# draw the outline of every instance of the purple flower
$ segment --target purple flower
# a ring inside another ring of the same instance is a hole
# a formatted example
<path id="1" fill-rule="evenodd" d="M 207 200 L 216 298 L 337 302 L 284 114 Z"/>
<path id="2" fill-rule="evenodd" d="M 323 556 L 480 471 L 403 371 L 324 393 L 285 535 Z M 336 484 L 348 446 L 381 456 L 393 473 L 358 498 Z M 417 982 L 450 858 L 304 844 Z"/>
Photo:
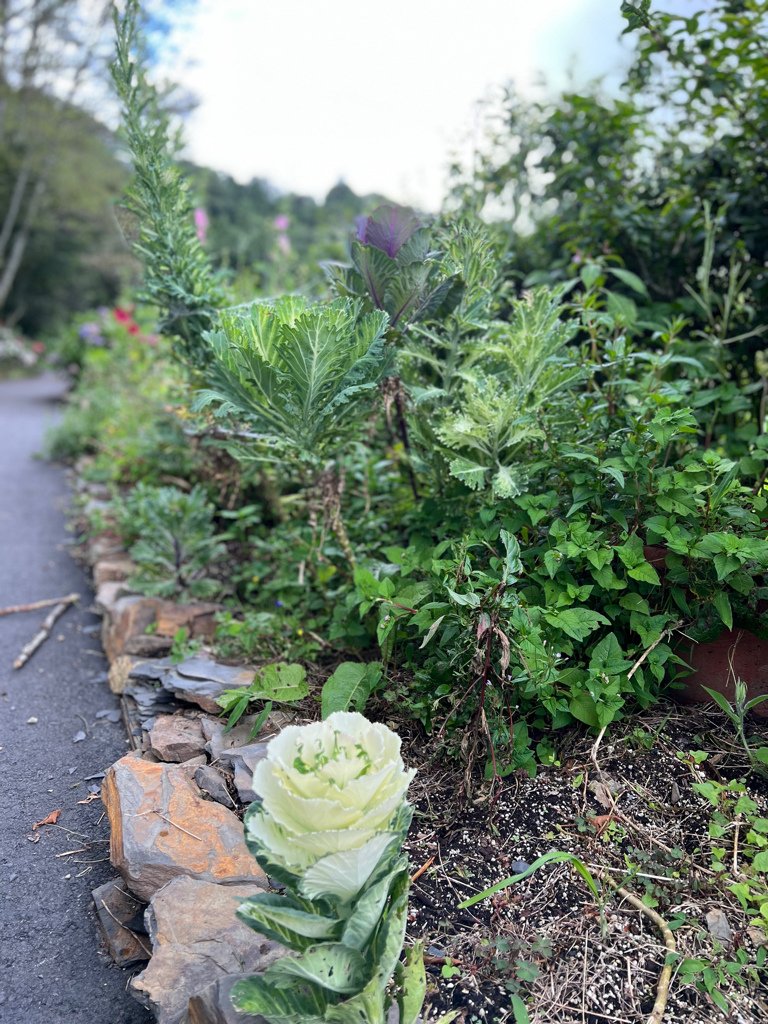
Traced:
<path id="1" fill-rule="evenodd" d="M 290 218 L 285 214 L 279 214 L 274 218 L 273 225 L 276 231 L 280 232 L 284 232 L 288 230 L 290 223 Z"/>
<path id="2" fill-rule="evenodd" d="M 391 205 L 381 205 L 369 217 L 356 217 L 356 239 L 363 244 L 377 248 L 386 253 L 393 260 L 400 250 L 411 238 L 422 225 L 415 213 L 408 208 Z"/>
<path id="3" fill-rule="evenodd" d="M 90 345 L 99 346 L 104 344 L 104 339 L 101 333 L 101 328 L 99 324 L 95 322 L 86 322 L 79 327 L 78 334 L 81 340 Z"/>
<path id="4" fill-rule="evenodd" d="M 282 601 L 278 599 L 276 599 L 274 603 L 275 607 L 280 608 L 284 607 L 284 605 Z"/>
<path id="5" fill-rule="evenodd" d="M 206 210 L 200 206 L 194 209 L 194 222 L 198 239 L 201 244 L 205 244 L 206 240 L 209 223 L 209 219 Z"/>

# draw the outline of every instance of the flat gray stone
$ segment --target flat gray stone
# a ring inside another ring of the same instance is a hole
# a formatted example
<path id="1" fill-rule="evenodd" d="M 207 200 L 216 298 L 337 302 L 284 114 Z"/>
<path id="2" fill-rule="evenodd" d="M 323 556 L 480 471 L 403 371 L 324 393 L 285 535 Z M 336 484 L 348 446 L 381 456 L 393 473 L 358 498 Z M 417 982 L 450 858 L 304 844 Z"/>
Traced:
<path id="1" fill-rule="evenodd" d="M 159 715 L 149 733 L 150 750 L 162 761 L 181 763 L 205 753 L 205 743 L 199 719 L 178 715 Z"/>
<path id="2" fill-rule="evenodd" d="M 213 767 L 209 765 L 202 765 L 195 770 L 194 779 L 199 789 L 215 801 L 231 809 L 236 805 L 230 794 L 223 776 Z"/>
<path id="3" fill-rule="evenodd" d="M 255 885 L 220 885 L 188 878 L 176 878 L 156 893 L 146 914 L 153 955 L 148 967 L 130 983 L 132 994 L 153 1012 L 159 1024 L 178 1024 L 189 1019 L 187 1013 L 190 1001 L 218 981 L 229 976 L 262 971 L 283 953 L 283 949 L 240 922 L 235 913 L 239 903 L 259 890 Z M 224 1016 L 223 1021 L 249 1021 L 253 1024 L 254 1018 Z"/>

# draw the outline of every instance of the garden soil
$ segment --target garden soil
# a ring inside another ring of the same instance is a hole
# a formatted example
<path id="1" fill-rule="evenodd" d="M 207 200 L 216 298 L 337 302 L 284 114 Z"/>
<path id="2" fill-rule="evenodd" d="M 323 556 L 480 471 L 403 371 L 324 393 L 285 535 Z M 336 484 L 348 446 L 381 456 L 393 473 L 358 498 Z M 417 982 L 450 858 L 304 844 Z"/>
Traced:
<path id="1" fill-rule="evenodd" d="M 38 459 L 47 427 L 54 422 L 65 385 L 53 376 L 0 382 L 0 608 L 78 592 L 82 599 L 58 620 L 44 644 L 21 669 L 14 671 L 11 664 L 39 628 L 49 609 L 0 617 L 0 949 L 0 1022 L 35 1024 L 142 1024 L 152 1019 L 125 991 L 129 974 L 115 967 L 100 949 L 91 891 L 115 874 L 108 864 L 108 827 L 98 792 L 101 773 L 126 750 L 125 732 L 118 715 L 118 703 L 106 684 L 106 664 L 99 642 L 98 619 L 90 609 L 92 594 L 84 574 L 69 554 L 64 514 L 69 500 L 64 471 Z"/>

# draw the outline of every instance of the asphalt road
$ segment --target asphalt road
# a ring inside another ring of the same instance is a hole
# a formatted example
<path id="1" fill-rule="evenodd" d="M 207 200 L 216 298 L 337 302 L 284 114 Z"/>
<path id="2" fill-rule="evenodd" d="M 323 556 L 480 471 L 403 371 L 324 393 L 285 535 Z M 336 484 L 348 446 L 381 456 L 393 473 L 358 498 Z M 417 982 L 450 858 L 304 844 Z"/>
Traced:
<path id="1" fill-rule="evenodd" d="M 108 832 L 100 799 L 84 803 L 100 780 L 87 778 L 102 772 L 127 749 L 123 725 L 96 714 L 118 706 L 106 683 L 106 664 L 98 638 L 98 618 L 90 609 L 92 595 L 86 576 L 69 555 L 65 516 L 69 496 L 64 471 L 38 459 L 46 428 L 57 418 L 62 383 L 50 375 L 31 380 L 0 381 L 0 607 L 79 592 L 83 599 L 60 618 L 48 640 L 21 670 L 13 671 L 11 664 L 25 643 L 36 633 L 46 611 L 0 616 L 0 1021 L 4 1024 L 142 1024 L 153 1019 L 125 990 L 130 974 L 115 967 L 100 949 L 90 890 L 116 875 L 108 863 Z M 55 809 L 62 810 L 58 824 L 32 828 Z"/>

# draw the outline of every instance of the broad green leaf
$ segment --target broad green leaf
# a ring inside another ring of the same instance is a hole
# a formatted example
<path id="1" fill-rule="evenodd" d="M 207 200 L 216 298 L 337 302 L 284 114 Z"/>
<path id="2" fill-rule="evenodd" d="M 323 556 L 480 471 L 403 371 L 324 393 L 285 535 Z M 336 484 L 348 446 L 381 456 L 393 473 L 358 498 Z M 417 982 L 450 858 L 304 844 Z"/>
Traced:
<path id="1" fill-rule="evenodd" d="M 625 486 L 625 478 L 623 473 L 618 468 L 604 465 L 600 469 L 601 474 L 610 476 L 617 484 L 623 490 Z"/>
<path id="2" fill-rule="evenodd" d="M 647 297 L 648 295 L 647 289 L 642 279 L 632 272 L 623 268 L 613 267 L 609 267 L 609 272 L 619 280 L 637 293 Z"/>
<path id="3" fill-rule="evenodd" d="M 473 608 L 476 608 L 480 606 L 480 597 L 475 593 L 470 591 L 466 594 L 460 594 L 448 588 L 446 588 L 449 595 L 456 604 Z"/>
<path id="4" fill-rule="evenodd" d="M 569 701 L 569 709 L 574 718 L 594 728 L 599 727 L 599 721 L 596 703 L 590 694 L 582 692 L 572 696 Z"/>
<path id="5" fill-rule="evenodd" d="M 423 955 L 423 943 L 417 943 L 407 950 L 404 963 L 400 967 L 396 974 L 399 992 L 398 1001 L 400 1012 L 400 1024 L 415 1024 L 419 1021 L 426 990 L 426 978 Z"/>
<path id="6" fill-rule="evenodd" d="M 601 639 L 591 652 L 589 667 L 591 672 L 603 673 L 609 676 L 615 676 L 627 671 L 633 663 L 625 659 L 622 649 L 615 634 L 611 632 Z"/>
<path id="7" fill-rule="evenodd" d="M 543 558 L 545 566 L 550 578 L 554 579 L 563 560 L 563 556 L 557 549 L 549 549 L 545 551 Z"/>
<path id="8" fill-rule="evenodd" d="M 660 585 L 660 578 L 655 568 L 647 562 L 643 562 L 639 564 L 627 569 L 627 575 L 634 580 L 656 585 Z"/>
<path id="9" fill-rule="evenodd" d="M 733 629 L 733 613 L 728 595 L 724 590 L 719 590 L 712 596 L 713 604 L 721 619 L 728 630 Z"/>
<path id="10" fill-rule="evenodd" d="M 324 896 L 331 896 L 345 902 L 355 899 L 373 874 L 388 849 L 401 842 L 401 835 L 388 832 L 384 832 L 375 835 L 360 848 L 341 851 L 323 856 L 304 872 L 299 888 L 302 895 L 311 900 Z"/>
<path id="11" fill-rule="evenodd" d="M 313 986 L 297 984 L 289 989 L 277 988 L 263 975 L 255 975 L 239 981 L 233 986 L 231 998 L 236 1011 L 263 1017 L 271 1024 L 324 1024 L 327 1001 L 323 996 L 322 991 Z"/>
<path id="12" fill-rule="evenodd" d="M 560 629 L 572 638 L 578 641 L 582 641 L 601 624 L 610 625 L 609 620 L 601 614 L 585 608 L 570 608 L 558 611 L 546 613 L 545 618 L 552 625 Z"/>
<path id="13" fill-rule="evenodd" d="M 401 869 L 398 867 L 365 890 L 355 905 L 353 912 L 345 924 L 341 939 L 345 944 L 361 950 L 366 946 L 379 923 L 395 877 Z"/>
<path id="14" fill-rule="evenodd" d="M 331 940 L 337 938 L 341 930 L 341 921 L 327 918 L 292 905 L 291 898 L 285 895 L 270 893 L 260 893 L 244 901 L 238 909 L 237 915 L 242 921 L 262 934 L 295 950 L 301 951 L 321 940 Z"/>
<path id="15" fill-rule="evenodd" d="M 260 669 L 257 677 L 249 688 L 251 699 L 271 700 L 280 703 L 288 703 L 301 700 L 308 695 L 309 689 L 306 679 L 306 670 L 302 665 L 281 662 L 267 665 Z"/>
<path id="16" fill-rule="evenodd" d="M 473 490 L 478 490 L 484 486 L 486 474 L 488 470 L 487 467 L 463 457 L 455 457 L 450 463 L 450 471 L 452 475 Z"/>
<path id="17" fill-rule="evenodd" d="M 319 986 L 334 993 L 345 994 L 355 993 L 364 986 L 366 978 L 366 965 L 361 953 L 357 950 L 341 943 L 328 942 L 310 947 L 297 957 L 286 956 L 269 966 L 265 974 L 265 979 L 270 982 L 276 982 L 279 988 L 292 987 L 291 981 L 286 985 L 286 979 L 299 979 Z"/>
<path id="18" fill-rule="evenodd" d="M 382 671 L 380 662 L 365 663 L 345 662 L 339 665 L 323 686 L 321 697 L 321 711 L 323 720 L 336 711 L 345 711 L 351 708 L 358 712 L 362 712 L 369 697 L 381 679 Z"/>

